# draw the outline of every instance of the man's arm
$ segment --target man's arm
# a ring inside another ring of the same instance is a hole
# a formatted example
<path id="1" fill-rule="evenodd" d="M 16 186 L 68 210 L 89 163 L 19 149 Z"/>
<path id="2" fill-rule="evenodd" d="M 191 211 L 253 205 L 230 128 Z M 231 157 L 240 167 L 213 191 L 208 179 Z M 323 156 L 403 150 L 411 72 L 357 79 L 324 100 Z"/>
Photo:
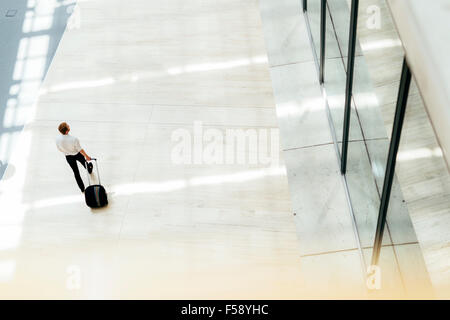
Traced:
<path id="1" fill-rule="evenodd" d="M 80 152 L 85 158 L 87 161 L 90 161 L 91 159 L 83 149 L 81 149 Z"/>
<path id="2" fill-rule="evenodd" d="M 79 152 L 85 157 L 86 161 L 90 161 L 91 159 L 83 149 L 82 149 L 79 141 L 78 138 L 75 138 L 75 147 L 80 150 Z"/>

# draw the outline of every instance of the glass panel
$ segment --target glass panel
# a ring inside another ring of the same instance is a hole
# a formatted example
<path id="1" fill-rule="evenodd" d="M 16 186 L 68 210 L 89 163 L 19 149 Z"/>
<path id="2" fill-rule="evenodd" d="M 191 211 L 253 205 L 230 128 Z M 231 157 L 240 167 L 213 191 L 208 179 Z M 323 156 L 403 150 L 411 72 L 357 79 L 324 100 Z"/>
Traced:
<path id="1" fill-rule="evenodd" d="M 436 138 L 423 101 L 413 77 L 411 84 L 401 140 L 397 157 L 396 176 L 393 187 L 393 192 L 388 213 L 388 223 L 392 240 L 396 244 L 394 248 L 405 281 L 415 296 L 421 293 L 429 296 L 432 290 L 428 273 L 426 269 L 422 251 L 417 243 L 418 241 L 412 221 L 417 222 L 416 228 L 423 233 L 430 225 L 432 229 L 425 232 L 434 232 L 433 238 L 438 233 L 448 234 L 448 230 L 442 222 L 444 217 L 450 213 L 450 176 L 443 155 Z M 386 121 L 388 127 L 392 126 L 391 121 Z M 448 261 L 442 261 L 442 265 L 448 265 Z M 439 256 L 438 250 L 434 253 Z M 422 223 L 426 221 L 427 226 Z"/>
<path id="2" fill-rule="evenodd" d="M 358 43 L 355 61 L 353 95 L 355 106 L 354 115 L 361 129 L 361 138 L 350 142 L 349 148 L 347 180 L 362 245 L 368 248 L 365 253 L 367 266 L 371 263 L 371 254 L 375 233 L 387 159 L 404 53 L 385 1 L 361 0 L 358 18 Z M 383 288 L 391 294 L 418 294 L 410 291 L 410 286 L 419 285 L 425 288 L 429 285 L 422 255 L 419 248 L 403 190 L 397 175 L 393 183 L 380 259 L 380 266 L 388 279 L 382 279 Z M 408 112 L 419 96 L 413 82 L 409 103 L 407 107 Z M 406 118 L 401 141 L 405 141 L 405 134 L 410 126 Z M 379 15 L 380 23 L 373 22 L 374 15 Z M 406 276 L 410 278 L 411 283 L 405 283 Z M 414 280 L 413 273 L 417 273 L 417 280 Z M 400 170 L 398 164 L 396 170 Z"/>
<path id="3" fill-rule="evenodd" d="M 373 159 L 369 151 L 373 142 L 382 150 L 387 150 L 385 143 L 387 137 L 377 100 L 374 92 L 374 88 L 365 57 L 362 53 L 360 42 L 367 35 L 366 24 L 361 18 L 365 13 L 364 1 L 359 1 L 357 35 L 355 47 L 355 56 L 353 90 L 353 102 L 351 118 L 356 122 L 350 127 L 350 131 L 357 131 L 350 138 L 348 151 L 347 182 L 362 247 L 369 248 L 373 246 L 379 211 L 381 186 L 376 183 L 373 167 Z M 335 4 L 336 12 L 345 12 L 344 7 L 346 5 L 350 16 L 351 2 L 343 0 L 340 6 Z M 387 229 L 383 237 L 383 245 L 391 245 L 389 233 Z M 385 171 L 378 165 L 378 174 Z M 366 257 L 366 264 L 370 266 L 371 260 Z M 343 40 L 340 36 L 341 41 L 348 45 L 348 41 Z"/>
<path id="4" fill-rule="evenodd" d="M 327 98 L 337 141 L 342 141 L 342 136 L 344 113 L 346 74 L 344 66 L 344 60 L 342 56 L 336 31 L 334 25 L 334 18 L 330 10 L 329 1 L 327 1 L 326 18 L 326 46 L 325 55 L 324 82 Z M 320 22 L 321 0 L 308 0 L 308 13 L 314 45 L 318 59 L 320 59 Z M 357 130 L 352 130 L 350 134 L 354 135 Z M 353 119 L 352 125 L 358 125 Z M 335 0 L 342 1 L 345 5 L 345 0 Z M 345 36 L 341 34 L 342 38 Z"/>
<path id="5" fill-rule="evenodd" d="M 362 242 L 371 247 L 374 239 L 379 208 L 381 191 L 382 191 L 390 138 L 394 116 L 403 59 L 403 52 L 400 41 L 395 33 L 395 29 L 384 1 L 378 1 L 360 0 L 358 20 L 358 39 L 361 55 L 356 57 L 353 93 L 356 109 L 356 115 L 361 128 L 364 146 L 366 150 L 366 164 L 364 169 L 367 178 L 362 181 L 354 178 L 347 180 L 352 189 L 363 188 L 371 195 L 364 219 L 360 219 L 359 226 L 361 230 L 365 230 Z M 412 241 L 416 241 L 415 237 L 408 236 L 411 225 L 408 213 L 403 201 L 400 188 L 395 180 L 393 185 L 388 215 L 388 220 L 383 239 L 383 245 L 391 245 L 399 237 L 407 238 Z M 396 223 L 391 225 L 390 220 L 402 219 L 401 236 L 396 230 L 400 225 Z M 379 24 L 371 20 L 382 19 Z M 392 236 L 398 234 L 397 238 Z M 381 44 L 391 44 L 386 46 Z"/>
<path id="6" fill-rule="evenodd" d="M 320 50 L 320 11 L 321 3 L 320 5 L 321 0 L 308 0 L 307 5 L 308 11 L 307 9 L 307 14 L 310 26 L 312 39 L 314 44 L 314 49 L 318 58 L 319 58 Z"/>
<path id="7" fill-rule="evenodd" d="M 359 3 L 353 93 L 346 178 L 366 265 L 370 265 L 386 164 L 404 53 L 385 1 L 381 0 L 360 0 Z M 427 201 L 427 206 L 412 206 L 414 214 L 420 214 L 422 209 L 435 205 L 436 214 L 442 208 L 450 208 L 450 179 L 434 135 L 423 107 L 423 103 L 413 80 L 397 164 L 397 175 L 394 179 L 379 263 L 383 273 L 382 284 L 384 290 L 379 294 L 397 296 L 411 293 L 409 289 L 421 287 L 419 291 L 426 295 L 429 288 L 429 279 L 410 216 L 408 202 Z M 341 151 L 344 110 L 347 60 L 350 20 L 350 8 L 351 0 L 332 0 L 327 3 L 325 78 L 324 84 L 336 137 Z M 320 51 L 320 0 L 308 0 L 308 13 L 314 45 L 318 59 Z M 432 190 L 439 192 L 435 202 L 425 196 Z M 428 186 L 419 196 L 417 188 L 423 183 Z M 424 174 L 417 174 L 418 169 L 424 170 Z"/>

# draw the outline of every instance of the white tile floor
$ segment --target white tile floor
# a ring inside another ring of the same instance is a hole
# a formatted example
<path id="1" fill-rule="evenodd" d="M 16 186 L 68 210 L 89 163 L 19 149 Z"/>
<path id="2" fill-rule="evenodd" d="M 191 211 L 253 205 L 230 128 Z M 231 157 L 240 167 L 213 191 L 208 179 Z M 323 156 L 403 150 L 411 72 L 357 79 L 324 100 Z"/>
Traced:
<path id="1" fill-rule="evenodd" d="M 269 70 L 262 33 L 258 1 L 230 0 L 209 2 L 201 0 L 185 1 L 100 0 L 79 2 L 81 27 L 66 32 L 44 83 L 33 120 L 26 126 L 12 158 L 4 180 L 0 184 L 0 298 L 301 298 L 304 294 L 300 270 L 298 242 L 290 201 L 286 175 L 282 158 L 279 169 L 257 164 L 219 165 L 176 165 L 171 161 L 172 133 L 181 127 L 192 131 L 194 120 L 202 121 L 205 127 L 223 131 L 228 128 L 268 129 L 277 127 Z M 59 121 L 68 121 L 89 154 L 98 158 L 103 183 L 109 192 L 108 208 L 92 211 L 85 206 L 69 167 L 53 145 Z"/>
<path id="2" fill-rule="evenodd" d="M 300 251 L 302 255 L 352 249 L 356 247 L 348 206 L 345 196 L 344 189 L 340 175 L 333 144 L 323 145 L 286 151 L 285 155 L 293 206 L 296 216 L 297 228 L 301 242 Z"/>

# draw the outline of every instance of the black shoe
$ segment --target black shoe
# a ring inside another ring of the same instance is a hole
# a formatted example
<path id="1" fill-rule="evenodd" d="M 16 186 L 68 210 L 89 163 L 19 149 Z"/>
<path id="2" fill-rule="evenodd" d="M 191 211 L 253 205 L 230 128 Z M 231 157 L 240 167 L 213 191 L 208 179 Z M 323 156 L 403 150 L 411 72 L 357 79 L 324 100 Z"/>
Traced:
<path id="1" fill-rule="evenodd" d="M 93 170 L 93 164 L 89 162 L 88 164 L 87 162 L 87 169 L 89 174 L 91 174 Z"/>

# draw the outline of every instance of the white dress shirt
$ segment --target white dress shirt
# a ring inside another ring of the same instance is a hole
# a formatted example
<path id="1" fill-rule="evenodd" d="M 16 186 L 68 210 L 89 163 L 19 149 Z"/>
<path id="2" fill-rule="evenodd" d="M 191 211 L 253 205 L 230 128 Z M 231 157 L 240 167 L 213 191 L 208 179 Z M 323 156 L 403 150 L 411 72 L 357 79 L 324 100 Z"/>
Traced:
<path id="1" fill-rule="evenodd" d="M 79 141 L 78 138 L 72 136 L 68 134 L 66 135 L 61 135 L 56 138 L 56 143 L 58 150 L 65 154 L 66 156 L 69 155 L 75 155 L 79 153 L 81 149 L 82 149 Z"/>

